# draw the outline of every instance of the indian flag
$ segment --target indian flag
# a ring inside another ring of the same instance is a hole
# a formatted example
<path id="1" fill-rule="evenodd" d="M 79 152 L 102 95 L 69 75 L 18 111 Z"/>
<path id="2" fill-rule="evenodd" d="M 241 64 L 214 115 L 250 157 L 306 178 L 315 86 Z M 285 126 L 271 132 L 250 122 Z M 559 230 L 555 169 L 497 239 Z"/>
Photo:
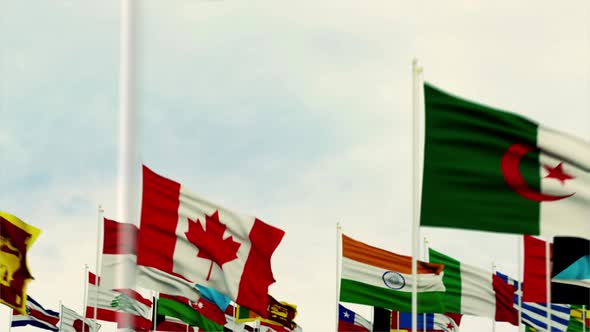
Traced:
<path id="1" fill-rule="evenodd" d="M 447 227 L 532 235 L 571 235 L 590 238 L 589 218 L 590 214 L 590 144 L 567 134 L 547 128 L 519 115 L 491 108 L 453 96 L 426 83 L 424 87 L 425 101 L 425 140 L 421 219 L 421 226 Z"/>
<path id="2" fill-rule="evenodd" d="M 442 281 L 443 275 L 443 265 L 423 262 L 418 261 L 418 274 L 414 279 L 411 272 L 411 257 L 396 254 L 363 243 L 352 239 L 346 235 L 342 235 L 342 269 L 340 291 L 340 301 L 355 303 L 403 311 L 411 311 L 412 285 L 417 282 L 418 295 L 418 312 L 444 312 L 442 298 L 445 288 Z"/>

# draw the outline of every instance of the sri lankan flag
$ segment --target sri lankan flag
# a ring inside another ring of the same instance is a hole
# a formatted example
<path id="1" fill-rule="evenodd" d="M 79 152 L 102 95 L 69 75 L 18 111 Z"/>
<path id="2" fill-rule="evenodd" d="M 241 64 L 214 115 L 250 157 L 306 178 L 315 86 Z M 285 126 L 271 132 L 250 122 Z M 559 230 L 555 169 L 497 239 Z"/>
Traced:
<path id="1" fill-rule="evenodd" d="M 17 217 L 6 212 L 0 211 L 0 303 L 5 304 L 21 314 L 26 315 L 26 287 L 28 282 L 33 278 L 28 268 L 26 256 L 27 252 L 40 233 L 39 229 L 27 224 Z"/>

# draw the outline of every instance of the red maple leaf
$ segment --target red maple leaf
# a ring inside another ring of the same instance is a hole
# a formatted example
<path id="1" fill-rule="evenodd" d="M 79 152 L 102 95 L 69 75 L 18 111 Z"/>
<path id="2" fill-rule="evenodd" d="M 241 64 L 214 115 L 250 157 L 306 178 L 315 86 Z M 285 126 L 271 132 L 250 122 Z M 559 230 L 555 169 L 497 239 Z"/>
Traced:
<path id="1" fill-rule="evenodd" d="M 189 224 L 188 230 L 185 234 L 188 240 L 199 249 L 197 257 L 211 260 L 211 264 L 208 275 L 206 280 L 209 280 L 211 274 L 213 263 L 215 263 L 222 269 L 222 265 L 237 258 L 237 252 L 241 244 L 232 240 L 232 235 L 223 240 L 223 236 L 226 226 L 220 222 L 217 210 L 210 216 L 205 214 L 206 227 L 206 231 L 203 227 L 199 219 L 195 221 L 188 218 Z"/>

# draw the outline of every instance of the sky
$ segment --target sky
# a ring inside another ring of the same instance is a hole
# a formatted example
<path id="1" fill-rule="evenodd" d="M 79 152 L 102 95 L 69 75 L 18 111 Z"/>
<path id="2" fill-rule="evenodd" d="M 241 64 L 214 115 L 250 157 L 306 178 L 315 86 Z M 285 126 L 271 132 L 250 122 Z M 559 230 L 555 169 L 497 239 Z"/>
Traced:
<path id="1" fill-rule="evenodd" d="M 136 95 L 139 132 L 137 142 L 141 161 L 157 172 L 184 184 L 201 196 L 236 211 L 255 216 L 287 232 L 271 261 L 276 281 L 268 290 L 275 298 L 298 305 L 297 322 L 307 331 L 335 330 L 337 270 L 336 224 L 341 222 L 343 233 L 363 242 L 401 254 L 411 254 L 412 58 L 417 58 L 422 66 L 424 79 L 448 91 L 485 104 L 522 114 L 543 124 L 590 141 L 590 3 L 586 1 L 485 1 L 405 2 L 388 0 L 367 2 L 338 0 L 283 2 L 255 0 L 243 1 L 143 0 L 137 7 Z M 33 277 L 27 292 L 47 308 L 57 310 L 59 301 L 80 312 L 83 305 L 84 266 L 95 269 L 97 245 L 97 206 L 102 204 L 107 218 L 117 216 L 119 3 L 114 0 L 90 1 L 36 1 L 34 7 L 23 2 L 0 0 L 0 188 L 0 208 L 43 230 L 27 257 Z M 517 276 L 519 236 L 423 227 L 420 234 L 436 249 L 471 265 L 490 270 L 493 262 L 501 272 Z M 492 330 L 492 322 L 484 318 L 464 317 L 461 332 Z M 0 307 L 0 331 L 8 326 L 9 309 Z M 370 318 L 370 308 L 351 304 L 347 306 Z M 498 322 L 496 332 L 518 330 Z M 115 326 L 105 322 L 101 331 L 115 331 Z"/>

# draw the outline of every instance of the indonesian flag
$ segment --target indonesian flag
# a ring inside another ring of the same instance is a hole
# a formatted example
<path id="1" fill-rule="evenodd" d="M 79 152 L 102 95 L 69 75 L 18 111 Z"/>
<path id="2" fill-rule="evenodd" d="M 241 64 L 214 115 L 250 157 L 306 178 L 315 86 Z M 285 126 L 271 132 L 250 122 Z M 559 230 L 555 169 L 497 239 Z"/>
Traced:
<path id="1" fill-rule="evenodd" d="M 565 235 L 590 238 L 590 144 L 566 133 L 550 129 L 520 115 L 496 109 L 456 97 L 427 83 L 424 87 L 425 103 L 425 135 L 423 183 L 421 205 L 421 226 L 446 227 L 521 234 L 554 236 Z"/>
<path id="2" fill-rule="evenodd" d="M 150 330 L 151 326 L 150 312 L 152 304 L 150 300 L 143 298 L 140 294 L 133 290 L 127 289 L 120 289 L 114 290 L 106 289 L 99 285 L 95 274 L 89 272 L 88 278 L 89 284 L 88 286 L 86 316 L 88 318 L 94 318 L 95 309 L 96 307 L 96 318 L 102 320 L 114 322 L 129 322 L 134 330 L 139 331 L 146 331 Z"/>
<path id="3" fill-rule="evenodd" d="M 138 275 L 137 281 L 138 285 L 164 293 L 186 297 L 198 301 L 199 293 L 193 285 L 197 284 L 215 289 L 229 297 L 237 303 L 248 307 L 266 317 L 268 287 L 275 281 L 271 267 L 271 257 L 282 238 L 285 232 L 254 217 L 241 215 L 194 195 L 185 186 L 157 174 L 143 166 L 143 186 L 140 230 L 138 240 L 137 263 L 144 271 Z"/>
<path id="4" fill-rule="evenodd" d="M 73 310 L 61 305 L 61 317 L 59 325 L 61 332 L 97 332 L 100 328 L 100 324 L 96 323 L 96 331 L 93 326 L 94 322 L 92 320 L 84 318 Z"/>

